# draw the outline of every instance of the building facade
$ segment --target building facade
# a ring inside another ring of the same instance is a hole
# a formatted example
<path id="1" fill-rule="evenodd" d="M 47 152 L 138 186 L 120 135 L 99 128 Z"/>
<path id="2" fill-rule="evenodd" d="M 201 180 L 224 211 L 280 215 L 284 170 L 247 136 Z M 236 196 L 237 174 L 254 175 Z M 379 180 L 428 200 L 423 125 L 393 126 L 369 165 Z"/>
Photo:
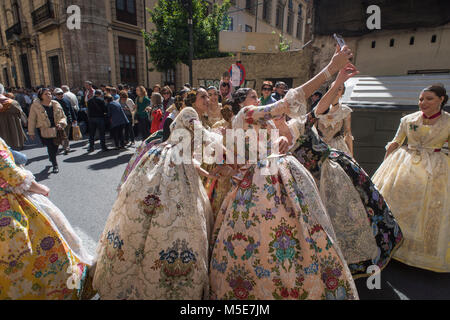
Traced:
<path id="1" fill-rule="evenodd" d="M 99 1 L 77 0 L 3 0 L 0 4 L 0 80 L 7 86 L 13 87 L 58 86 L 66 83 L 71 87 L 81 87 L 85 80 L 92 80 L 96 85 L 126 83 L 132 85 L 143 85 L 150 87 L 157 83 L 176 82 L 178 87 L 187 81 L 188 71 L 186 66 L 180 65 L 176 70 L 166 73 L 155 72 L 151 64 L 142 35 L 142 30 L 148 30 L 152 28 L 146 8 L 153 8 L 157 0 L 103 0 Z M 69 7 L 74 5 L 80 8 L 80 29 L 69 29 L 68 22 L 75 12 L 71 11 L 67 12 Z"/>
<path id="2" fill-rule="evenodd" d="M 231 22 L 229 27 L 229 31 L 238 32 L 249 32 L 270 33 L 275 32 L 283 35 L 287 41 L 291 43 L 290 50 L 296 50 L 301 49 L 303 45 L 311 39 L 312 7 L 312 0 L 231 0 L 232 5 L 228 12 Z"/>

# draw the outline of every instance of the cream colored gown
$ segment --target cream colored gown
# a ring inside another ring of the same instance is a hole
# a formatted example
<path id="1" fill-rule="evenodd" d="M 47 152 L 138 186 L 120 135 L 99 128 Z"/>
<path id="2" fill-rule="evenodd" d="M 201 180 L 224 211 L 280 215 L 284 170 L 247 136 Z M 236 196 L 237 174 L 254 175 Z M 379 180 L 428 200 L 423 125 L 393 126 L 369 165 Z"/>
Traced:
<path id="1" fill-rule="evenodd" d="M 416 112 L 401 119 L 401 124 L 393 141 L 401 146 L 407 137 L 408 145 L 397 149 L 384 161 L 373 177 L 373 181 L 386 199 L 399 223 L 404 235 L 405 241 L 394 256 L 398 260 L 413 266 L 438 272 L 450 272 L 450 226 L 449 222 L 450 212 L 449 194 L 450 188 L 449 171 L 450 163 L 449 156 L 440 150 L 449 138 L 450 134 L 450 114 L 445 111 L 434 125 L 423 125 L 422 112 Z"/>
<path id="2" fill-rule="evenodd" d="M 318 124 L 318 131 L 323 140 L 332 148 L 339 150 L 351 155 L 351 153 L 349 148 L 345 141 L 345 137 L 348 135 L 351 135 L 351 121 L 350 116 L 352 112 L 352 109 L 345 105 L 340 105 L 338 109 L 330 113 L 319 115 L 316 117 L 319 119 Z"/>

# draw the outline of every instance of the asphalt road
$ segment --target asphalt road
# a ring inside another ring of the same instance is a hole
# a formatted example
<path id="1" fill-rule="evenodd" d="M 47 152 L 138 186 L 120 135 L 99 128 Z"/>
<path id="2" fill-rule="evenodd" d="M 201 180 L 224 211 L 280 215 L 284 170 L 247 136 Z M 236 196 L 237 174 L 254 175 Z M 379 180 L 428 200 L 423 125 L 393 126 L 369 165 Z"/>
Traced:
<path id="1" fill-rule="evenodd" d="M 51 174 L 51 166 L 45 149 L 38 141 L 32 142 L 28 141 L 23 152 L 28 156 L 29 162 L 26 167 L 35 175 L 37 181 L 48 186 L 50 190 L 50 198 L 62 211 L 82 239 L 84 244 L 90 253 L 94 255 L 96 245 L 117 195 L 116 188 L 126 166 L 134 151 L 134 147 L 124 151 L 110 151 L 106 153 L 101 152 L 99 142 L 97 142 L 95 153 L 87 154 L 88 140 L 82 140 L 77 142 L 71 142 L 72 152 L 67 155 L 59 154 L 58 159 L 60 174 Z M 366 285 L 367 279 L 357 279 L 356 283 L 361 299 L 407 300 L 428 299 L 450 299 L 450 273 L 441 274 L 410 267 L 399 262 L 393 260 L 381 274 L 381 289 L 369 290 Z M 107 141 L 108 147 L 112 148 L 112 141 Z"/>

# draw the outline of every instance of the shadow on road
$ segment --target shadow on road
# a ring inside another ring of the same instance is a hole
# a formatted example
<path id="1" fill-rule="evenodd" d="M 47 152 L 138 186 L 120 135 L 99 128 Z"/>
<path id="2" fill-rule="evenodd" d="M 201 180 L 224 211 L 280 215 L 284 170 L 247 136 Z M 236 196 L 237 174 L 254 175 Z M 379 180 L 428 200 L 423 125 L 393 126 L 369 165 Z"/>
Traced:
<path id="1" fill-rule="evenodd" d="M 100 170 L 109 169 L 120 165 L 126 163 L 128 163 L 131 158 L 134 154 L 125 154 L 113 159 L 109 159 L 103 162 L 91 165 L 88 168 L 92 170 Z"/>
<path id="2" fill-rule="evenodd" d="M 32 158 L 28 160 L 27 165 L 29 165 L 34 162 L 36 162 L 47 159 L 50 157 L 47 155 L 42 155 L 44 156 L 40 156 Z"/>
<path id="3" fill-rule="evenodd" d="M 381 274 L 381 290 L 369 290 L 367 287 L 367 278 L 359 279 L 355 281 L 361 300 L 397 300 L 401 299 L 420 300 L 446 300 L 450 299 L 450 273 L 437 273 L 422 269 L 412 267 L 399 262 L 395 260 L 391 260 L 389 264 Z"/>
<path id="4" fill-rule="evenodd" d="M 40 182 L 49 178 L 50 174 L 49 169 L 53 167 L 51 166 L 46 166 L 42 171 L 37 174 L 35 174 L 35 178 L 36 182 Z"/>
<path id="5" fill-rule="evenodd" d="M 85 153 L 81 155 L 69 158 L 67 158 L 62 162 L 71 163 L 77 163 L 81 162 L 90 161 L 106 158 L 114 156 L 118 156 L 121 152 L 118 150 L 112 150 L 105 152 L 99 151 L 96 153 Z"/>

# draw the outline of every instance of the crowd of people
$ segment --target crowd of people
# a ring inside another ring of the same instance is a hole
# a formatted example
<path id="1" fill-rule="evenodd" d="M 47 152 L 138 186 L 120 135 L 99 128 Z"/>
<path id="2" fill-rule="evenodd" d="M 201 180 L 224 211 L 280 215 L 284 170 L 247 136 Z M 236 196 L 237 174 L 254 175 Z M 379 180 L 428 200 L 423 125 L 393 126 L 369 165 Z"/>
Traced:
<path id="1" fill-rule="evenodd" d="M 351 109 L 339 102 L 348 79 L 360 73 L 350 62 L 353 52 L 345 46 L 336 50 L 328 65 L 317 75 L 299 87 L 288 89 L 285 83 L 263 82 L 260 94 L 250 88 L 233 88 L 228 73 L 223 74 L 220 87 L 192 88 L 188 85 L 175 94 L 171 87 L 155 87 L 150 95 L 144 87 L 115 89 L 103 86 L 97 89 L 87 81 L 77 116 L 69 110 L 72 105 L 58 89 L 41 88 L 30 108 L 27 133 L 32 137 L 35 128 L 48 149 L 51 161 L 57 167 L 55 153 L 68 135 L 68 122 L 75 126 L 81 121 L 80 112 L 86 109 L 89 132 L 89 152 L 94 151 L 95 133 L 99 131 L 102 151 L 106 151 L 105 130 L 108 125 L 117 149 L 126 148 L 141 139 L 121 178 L 116 199 L 99 240 L 96 257 L 90 257 L 63 215 L 47 198 L 49 189 L 35 182 L 31 173 L 15 164 L 16 158 L 4 141 L 0 139 L 0 235 L 11 235 L 0 237 L 0 298 L 23 299 L 87 299 L 98 293 L 101 299 L 198 299 L 241 300 L 301 299 L 354 300 L 359 298 L 354 279 L 369 276 L 384 269 L 393 258 L 413 266 L 437 272 L 450 272 L 448 244 L 450 240 L 449 223 L 450 159 L 442 150 L 450 135 L 450 114 L 442 110 L 448 100 L 445 88 L 438 84 L 427 87 L 419 94 L 419 111 L 403 118 L 396 136 L 387 147 L 386 158 L 372 180 L 353 157 L 353 138 L 351 128 Z M 245 135 L 245 154 L 236 154 L 244 162 L 237 161 L 229 147 L 228 129 L 257 132 L 258 147 L 269 152 L 255 162 L 250 159 L 251 134 Z M 223 150 L 223 157 L 214 163 L 198 160 L 199 146 L 201 155 L 204 149 L 213 148 L 217 158 Z M 176 162 L 185 146 L 183 138 L 189 142 L 188 162 Z M 335 75 L 335 80 L 324 95 L 316 91 Z M 18 103 L 0 94 L 2 109 Z M 195 140 L 196 132 L 202 132 L 201 146 Z M 73 270 L 67 274 L 62 265 L 71 265 Z M 20 251 L 13 243 L 20 242 L 26 250 Z M 307 100 L 312 97 L 313 108 L 309 111 Z M 19 222 L 29 218 L 27 228 Z"/>

